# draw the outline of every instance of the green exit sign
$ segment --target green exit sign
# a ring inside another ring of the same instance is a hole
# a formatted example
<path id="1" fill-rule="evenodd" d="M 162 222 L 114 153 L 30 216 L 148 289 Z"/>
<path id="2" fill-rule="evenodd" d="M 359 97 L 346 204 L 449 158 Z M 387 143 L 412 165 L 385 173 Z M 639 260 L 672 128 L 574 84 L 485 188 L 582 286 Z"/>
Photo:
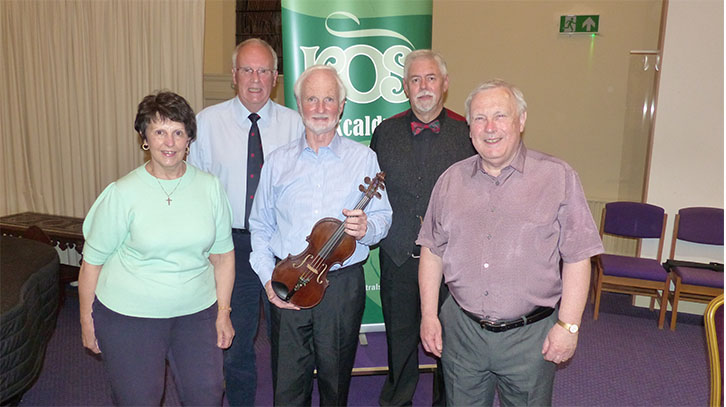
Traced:
<path id="1" fill-rule="evenodd" d="M 599 15 L 566 15 L 560 17 L 559 33 L 589 33 L 591 34 L 599 32 Z"/>

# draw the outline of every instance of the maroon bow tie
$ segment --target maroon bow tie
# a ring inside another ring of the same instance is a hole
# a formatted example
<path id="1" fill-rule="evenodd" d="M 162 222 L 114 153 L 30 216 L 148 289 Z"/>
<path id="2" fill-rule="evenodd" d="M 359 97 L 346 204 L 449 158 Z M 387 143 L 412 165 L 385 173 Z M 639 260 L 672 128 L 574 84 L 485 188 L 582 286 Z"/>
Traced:
<path id="1" fill-rule="evenodd" d="M 413 134 L 416 135 L 420 134 L 424 129 L 430 129 L 434 133 L 438 134 L 440 131 L 440 125 L 439 120 L 435 120 L 430 123 L 426 124 L 420 122 L 414 121 L 411 122 L 411 129 Z"/>

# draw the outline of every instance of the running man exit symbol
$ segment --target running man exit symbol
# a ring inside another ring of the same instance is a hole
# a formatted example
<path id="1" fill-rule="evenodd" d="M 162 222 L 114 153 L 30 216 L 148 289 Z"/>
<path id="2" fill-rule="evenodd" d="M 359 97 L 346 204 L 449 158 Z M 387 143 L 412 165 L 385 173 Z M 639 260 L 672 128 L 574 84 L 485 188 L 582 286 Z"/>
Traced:
<path id="1" fill-rule="evenodd" d="M 565 15 L 560 18 L 559 32 L 571 34 L 574 33 L 580 33 L 591 34 L 599 32 L 599 15 Z"/>

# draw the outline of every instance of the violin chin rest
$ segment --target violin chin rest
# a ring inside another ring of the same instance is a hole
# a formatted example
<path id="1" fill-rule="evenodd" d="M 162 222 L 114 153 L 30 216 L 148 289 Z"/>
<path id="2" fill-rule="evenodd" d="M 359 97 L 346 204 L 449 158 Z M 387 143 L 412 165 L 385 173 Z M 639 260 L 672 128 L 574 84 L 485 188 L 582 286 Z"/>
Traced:
<path id="1" fill-rule="evenodd" d="M 283 283 L 276 281 L 272 281 L 271 284 L 273 290 L 279 298 L 285 301 L 288 301 L 289 290 L 287 286 Z"/>

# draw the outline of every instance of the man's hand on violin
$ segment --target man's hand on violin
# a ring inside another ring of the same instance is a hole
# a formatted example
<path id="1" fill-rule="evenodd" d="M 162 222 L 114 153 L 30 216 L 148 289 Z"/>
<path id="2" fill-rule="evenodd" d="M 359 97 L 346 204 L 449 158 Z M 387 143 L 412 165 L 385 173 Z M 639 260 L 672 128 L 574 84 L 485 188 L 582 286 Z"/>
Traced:
<path id="1" fill-rule="evenodd" d="M 286 309 L 300 310 L 300 308 L 290 303 L 284 301 L 277 296 L 272 288 L 271 284 L 271 280 L 265 284 L 265 291 L 269 301 L 271 303 L 279 308 Z"/>
<path id="2" fill-rule="evenodd" d="M 363 210 L 359 209 L 353 210 L 343 209 L 342 213 L 346 216 L 345 225 L 345 233 L 353 237 L 357 240 L 359 240 L 364 237 L 367 231 L 367 216 Z"/>

